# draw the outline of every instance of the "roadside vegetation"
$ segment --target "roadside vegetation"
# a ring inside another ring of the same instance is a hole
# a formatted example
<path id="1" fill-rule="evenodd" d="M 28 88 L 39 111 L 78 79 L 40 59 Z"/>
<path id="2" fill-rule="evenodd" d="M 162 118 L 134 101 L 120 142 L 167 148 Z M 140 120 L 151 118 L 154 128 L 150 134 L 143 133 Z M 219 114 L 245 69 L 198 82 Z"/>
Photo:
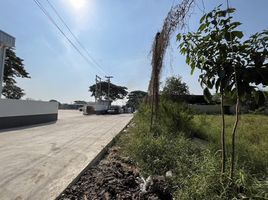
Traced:
<path id="1" fill-rule="evenodd" d="M 186 62 L 191 68 L 191 73 L 198 69 L 200 74 L 198 79 L 208 102 L 212 100 L 211 89 L 220 94 L 221 116 L 194 116 L 182 102 L 173 102 L 169 96 L 173 91 L 167 93 L 159 91 L 161 69 L 163 65 L 163 58 L 170 39 L 171 34 L 177 26 L 183 26 L 185 15 L 188 11 L 189 1 L 185 1 L 168 13 L 161 31 L 156 34 L 152 47 L 152 72 L 148 90 L 148 94 L 144 105 L 140 107 L 134 118 L 134 127 L 131 131 L 132 136 L 128 140 L 125 150 L 138 164 L 143 172 L 144 176 L 172 174 L 169 178 L 175 199 L 268 199 L 267 140 L 265 139 L 267 132 L 267 116 L 241 115 L 240 111 L 243 104 L 249 100 L 256 101 L 258 105 L 265 105 L 265 94 L 260 88 L 267 86 L 268 62 L 268 30 L 263 30 L 245 39 L 243 32 L 239 30 L 241 23 L 233 20 L 234 7 L 225 9 L 220 6 L 203 16 L 200 20 L 200 25 L 197 31 L 177 35 L 180 51 L 186 58 Z M 227 96 L 231 96 L 236 102 L 235 116 L 226 116 L 224 109 Z M 192 138 L 201 137 L 207 140 L 208 144 L 201 148 Z M 163 95 L 161 100 L 159 94 Z"/>
<path id="2" fill-rule="evenodd" d="M 166 100 L 161 100 L 159 114 L 166 117 L 160 117 L 157 127 L 157 135 L 150 130 L 150 109 L 147 105 L 142 105 L 133 120 L 133 126 L 129 129 L 128 133 L 121 136 L 118 142 L 122 148 L 125 155 L 130 156 L 138 165 L 145 179 L 149 176 L 160 175 L 165 176 L 168 171 L 172 171 L 172 176 L 167 178 L 172 189 L 175 199 L 267 199 L 268 191 L 267 148 L 268 144 L 267 137 L 267 127 L 268 117 L 257 115 L 242 115 L 241 124 L 238 128 L 238 133 L 237 154 L 240 160 L 236 160 L 238 166 L 232 183 L 227 179 L 221 180 L 221 167 L 220 138 L 221 124 L 219 115 L 192 115 L 190 110 L 181 103 L 176 103 Z M 209 143 L 205 148 L 194 142 L 193 137 L 196 136 L 206 139 Z M 231 129 L 234 116 L 226 116 L 227 133 Z M 227 150 L 230 149 L 231 139 L 230 135 L 227 135 Z M 263 125 L 259 126 L 259 120 L 262 120 Z"/>

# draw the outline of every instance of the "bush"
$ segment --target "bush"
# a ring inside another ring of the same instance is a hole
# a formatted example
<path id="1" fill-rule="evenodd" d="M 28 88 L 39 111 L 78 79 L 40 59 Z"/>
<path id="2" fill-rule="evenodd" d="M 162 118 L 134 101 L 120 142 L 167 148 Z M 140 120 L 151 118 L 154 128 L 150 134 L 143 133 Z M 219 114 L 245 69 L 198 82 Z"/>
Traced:
<path id="1" fill-rule="evenodd" d="M 139 166 L 143 169 L 143 173 L 145 176 L 154 175 L 163 175 L 170 170 L 174 172 L 177 171 L 180 176 L 184 175 L 185 171 L 188 171 L 189 167 L 194 165 L 195 159 L 188 159 L 185 155 L 192 155 L 192 157 L 196 158 L 196 154 L 198 153 L 197 149 L 193 148 L 185 138 L 181 137 L 174 138 L 173 140 L 165 136 L 156 137 L 152 135 L 145 135 L 140 137 L 136 137 L 132 140 L 128 151 L 131 156 L 135 159 Z"/>
<path id="2" fill-rule="evenodd" d="M 189 137 L 193 136 L 192 123 L 193 116 L 191 111 L 185 104 L 164 99 L 161 99 L 159 106 L 158 118 L 153 127 L 153 132 L 157 132 L 157 135 L 163 135 L 172 137 L 176 137 L 178 135 L 183 135 Z M 140 128 L 142 125 L 145 130 L 142 131 L 148 132 L 150 130 L 151 110 L 149 105 L 144 104 L 140 107 L 139 111 L 136 115 L 134 120 L 139 126 Z"/>
<path id="3" fill-rule="evenodd" d="M 185 136 L 189 137 L 193 136 L 192 128 L 192 122 L 193 116 L 191 111 L 184 103 L 169 101 L 171 100 L 165 100 L 163 99 L 160 104 L 159 115 L 159 124 L 164 128 L 166 133 L 172 135 L 170 136 L 174 136 L 178 134 L 182 134 Z"/>
<path id="4" fill-rule="evenodd" d="M 150 106 L 145 104 L 140 107 L 134 118 L 135 127 L 131 130 L 134 136 L 129 144 L 128 149 L 129 154 L 139 163 L 139 165 L 143 170 L 145 175 L 163 174 L 169 170 L 174 170 L 178 168 L 178 163 L 183 161 L 178 160 L 186 157 L 181 154 L 185 154 L 189 153 L 194 154 L 188 143 L 182 136 L 191 136 L 190 126 L 192 117 L 188 108 L 182 104 L 166 100 L 161 100 L 159 107 L 159 114 L 158 119 L 151 132 L 150 127 L 151 113 Z M 174 155 L 180 155 L 175 158 L 179 159 L 175 159 Z"/>

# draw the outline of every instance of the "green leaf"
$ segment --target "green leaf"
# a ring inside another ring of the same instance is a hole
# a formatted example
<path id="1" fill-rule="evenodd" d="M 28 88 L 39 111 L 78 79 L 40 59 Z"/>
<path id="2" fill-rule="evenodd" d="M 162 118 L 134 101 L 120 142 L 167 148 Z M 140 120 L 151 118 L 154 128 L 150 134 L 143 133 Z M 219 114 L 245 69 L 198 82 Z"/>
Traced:
<path id="1" fill-rule="evenodd" d="M 189 66 L 190 60 L 190 58 L 187 54 L 186 58 L 186 62 Z"/>
<path id="2" fill-rule="evenodd" d="M 191 75 L 193 75 L 195 69 L 196 68 L 192 66 L 191 69 Z"/>
<path id="3" fill-rule="evenodd" d="M 200 20 L 200 24 L 203 22 L 206 17 L 206 13 L 205 16 L 204 14 Z"/>
<path id="4" fill-rule="evenodd" d="M 198 30 L 201 31 L 203 31 L 207 26 L 207 24 L 201 24 Z"/>
<path id="5" fill-rule="evenodd" d="M 238 37 L 240 39 L 244 36 L 242 31 L 234 31 L 230 32 L 226 31 L 224 37 L 225 35 L 225 39 L 228 41 L 232 41 L 231 40 L 236 38 L 234 37 Z"/>
<path id="6" fill-rule="evenodd" d="M 227 11 L 227 13 L 233 13 L 237 10 L 234 8 L 228 8 Z"/>
<path id="7" fill-rule="evenodd" d="M 177 41 L 180 41 L 182 36 L 180 33 L 177 35 Z"/>
<path id="8" fill-rule="evenodd" d="M 233 37 L 234 37 L 234 36 L 239 38 L 240 40 L 244 35 L 242 31 L 232 31 L 231 33 Z"/>
<path id="9" fill-rule="evenodd" d="M 234 22 L 230 24 L 230 28 L 234 29 L 235 28 L 241 25 L 243 23 L 238 22 Z"/>
<path id="10" fill-rule="evenodd" d="M 181 53 L 184 54 L 186 53 L 186 49 L 185 48 L 181 48 Z"/>
<path id="11" fill-rule="evenodd" d="M 223 10 L 225 11 L 218 11 L 217 14 L 219 17 L 225 17 L 227 13 L 227 11 Z"/>

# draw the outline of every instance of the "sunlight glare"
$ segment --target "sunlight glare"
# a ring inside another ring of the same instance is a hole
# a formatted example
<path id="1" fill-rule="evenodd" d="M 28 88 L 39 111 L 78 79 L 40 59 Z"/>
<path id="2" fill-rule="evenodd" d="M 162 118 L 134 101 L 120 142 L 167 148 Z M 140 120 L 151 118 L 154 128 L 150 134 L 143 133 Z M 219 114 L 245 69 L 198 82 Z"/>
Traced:
<path id="1" fill-rule="evenodd" d="M 87 2 L 89 1 L 85 0 L 68 0 L 69 3 L 71 7 L 77 11 L 80 11 L 85 9 L 86 6 L 87 8 Z"/>

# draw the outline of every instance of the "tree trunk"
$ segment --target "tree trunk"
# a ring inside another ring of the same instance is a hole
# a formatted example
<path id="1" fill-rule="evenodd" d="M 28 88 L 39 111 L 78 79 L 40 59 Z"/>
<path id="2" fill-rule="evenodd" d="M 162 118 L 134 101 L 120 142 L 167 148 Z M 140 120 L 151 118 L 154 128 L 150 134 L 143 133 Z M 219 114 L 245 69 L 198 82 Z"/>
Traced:
<path id="1" fill-rule="evenodd" d="M 152 131 L 154 119 L 154 90 L 153 88 L 153 93 L 151 97 L 151 103 L 150 101 L 151 105 L 151 114 L 150 127 L 150 131 Z"/>
<path id="2" fill-rule="evenodd" d="M 239 120 L 239 110 L 240 100 L 238 94 L 237 94 L 236 111 L 236 118 L 233 129 L 232 134 L 232 147 L 231 162 L 230 175 L 230 179 L 233 179 L 234 172 L 235 162 L 235 145 L 236 131 Z"/>
<path id="3" fill-rule="evenodd" d="M 222 157 L 222 165 L 221 170 L 222 176 L 225 172 L 226 164 L 226 156 L 225 139 L 225 125 L 224 108 L 223 101 L 224 99 L 223 90 L 221 90 L 221 110 L 222 124 L 221 141 Z"/>

